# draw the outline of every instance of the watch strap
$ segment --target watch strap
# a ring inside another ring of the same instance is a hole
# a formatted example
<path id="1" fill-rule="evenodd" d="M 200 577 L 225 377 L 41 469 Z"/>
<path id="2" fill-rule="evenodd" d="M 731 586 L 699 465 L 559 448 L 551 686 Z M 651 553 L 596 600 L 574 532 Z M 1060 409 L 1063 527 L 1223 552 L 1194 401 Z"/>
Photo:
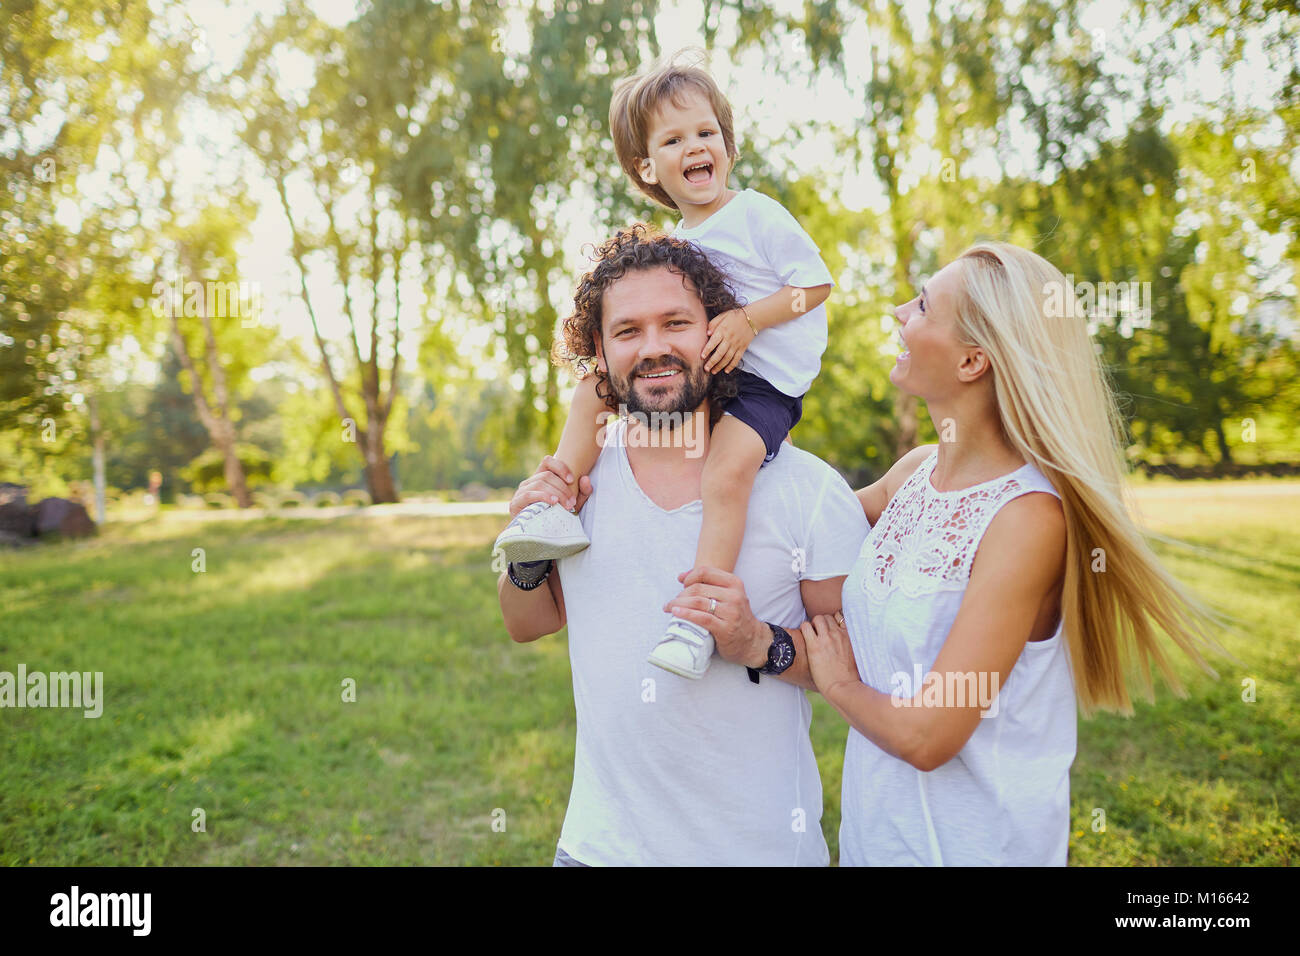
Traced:
<path id="1" fill-rule="evenodd" d="M 507 576 L 514 586 L 525 591 L 531 591 L 540 586 L 549 576 L 554 566 L 554 561 L 548 559 L 543 561 L 531 562 L 510 563 L 507 567 Z"/>

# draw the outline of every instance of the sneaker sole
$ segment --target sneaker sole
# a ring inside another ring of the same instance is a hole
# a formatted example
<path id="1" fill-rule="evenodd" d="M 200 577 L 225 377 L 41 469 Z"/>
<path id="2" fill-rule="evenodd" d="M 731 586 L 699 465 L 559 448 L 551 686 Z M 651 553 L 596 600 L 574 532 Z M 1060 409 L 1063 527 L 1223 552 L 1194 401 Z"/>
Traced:
<path id="1" fill-rule="evenodd" d="M 701 679 L 707 671 L 707 665 L 705 671 L 698 672 L 685 670 L 678 667 L 668 662 L 662 661 L 656 658 L 653 652 L 647 658 L 647 662 L 660 668 L 682 677 L 695 680 Z"/>
<path id="2" fill-rule="evenodd" d="M 523 536 L 513 536 L 503 544 L 494 545 L 493 553 L 502 553 L 508 562 L 514 563 L 563 558 L 582 552 L 590 546 L 590 541 L 575 538 L 565 539 L 538 538 Z"/>

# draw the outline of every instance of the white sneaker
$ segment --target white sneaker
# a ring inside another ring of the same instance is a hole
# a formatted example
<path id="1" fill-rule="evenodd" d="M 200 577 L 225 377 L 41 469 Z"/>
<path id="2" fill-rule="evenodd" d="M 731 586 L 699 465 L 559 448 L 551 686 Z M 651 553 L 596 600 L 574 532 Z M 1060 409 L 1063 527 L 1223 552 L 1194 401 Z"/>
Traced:
<path id="1" fill-rule="evenodd" d="M 492 553 L 502 553 L 508 562 L 513 563 L 563 558 L 582 551 L 591 545 L 578 517 L 558 504 L 535 502 L 519 512 L 497 538 Z"/>
<path id="2" fill-rule="evenodd" d="M 708 631 L 692 623 L 673 616 L 668 626 L 665 636 L 647 658 L 648 662 L 680 676 L 692 679 L 700 679 L 708 671 L 715 646 L 714 638 Z"/>

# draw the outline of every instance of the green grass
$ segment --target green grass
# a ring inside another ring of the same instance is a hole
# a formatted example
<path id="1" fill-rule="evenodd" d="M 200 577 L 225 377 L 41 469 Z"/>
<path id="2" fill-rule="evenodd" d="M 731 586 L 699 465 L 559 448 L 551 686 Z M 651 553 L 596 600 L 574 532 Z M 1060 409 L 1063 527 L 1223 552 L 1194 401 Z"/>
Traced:
<path id="1" fill-rule="evenodd" d="M 552 857 L 571 783 L 575 723 L 564 636 L 515 646 L 501 629 L 487 549 L 501 522 L 493 517 L 194 522 L 164 516 L 153 521 L 110 526 L 99 539 L 0 553 L 0 669 L 104 671 L 104 712 L 98 720 L 60 709 L 0 709 L 0 864 L 545 864 Z M 1132 718 L 1103 717 L 1081 723 L 1079 756 L 1074 768 L 1071 861 L 1077 864 L 1282 864 L 1300 859 L 1297 688 L 1300 606 L 1300 495 L 1215 497 L 1216 486 L 1205 486 L 1205 496 L 1143 502 L 1151 525 L 1197 546 L 1158 548 L 1176 573 L 1240 620 L 1240 630 L 1223 641 L 1245 666 L 1219 661 L 1219 681 L 1179 663 L 1190 690 L 1185 700 L 1163 691 Z M 845 724 L 815 695 L 813 737 L 827 797 L 823 825 L 834 859 Z M 1245 677 L 1255 679 L 1256 702 L 1241 701 Z M 206 833 L 190 828 L 195 807 L 206 813 Z M 346 677 L 356 682 L 356 702 L 341 700 Z M 192 571 L 194 548 L 204 548 L 205 572 Z M 1105 832 L 1094 831 L 1095 807 L 1105 812 Z"/>

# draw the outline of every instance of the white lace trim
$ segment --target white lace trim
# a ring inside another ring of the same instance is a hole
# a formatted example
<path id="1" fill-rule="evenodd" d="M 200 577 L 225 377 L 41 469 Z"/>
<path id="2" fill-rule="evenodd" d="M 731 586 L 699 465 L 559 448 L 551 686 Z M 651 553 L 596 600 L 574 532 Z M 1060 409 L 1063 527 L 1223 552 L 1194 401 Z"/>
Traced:
<path id="1" fill-rule="evenodd" d="M 868 564 L 863 579 L 863 591 L 876 603 L 897 589 L 910 597 L 962 590 L 967 586 L 976 550 L 989 523 L 1004 503 L 1029 491 L 1054 491 L 1029 464 L 1006 476 L 957 492 L 943 493 L 934 490 L 929 479 L 937 461 L 937 451 L 922 463 L 893 497 L 870 534 Z"/>

